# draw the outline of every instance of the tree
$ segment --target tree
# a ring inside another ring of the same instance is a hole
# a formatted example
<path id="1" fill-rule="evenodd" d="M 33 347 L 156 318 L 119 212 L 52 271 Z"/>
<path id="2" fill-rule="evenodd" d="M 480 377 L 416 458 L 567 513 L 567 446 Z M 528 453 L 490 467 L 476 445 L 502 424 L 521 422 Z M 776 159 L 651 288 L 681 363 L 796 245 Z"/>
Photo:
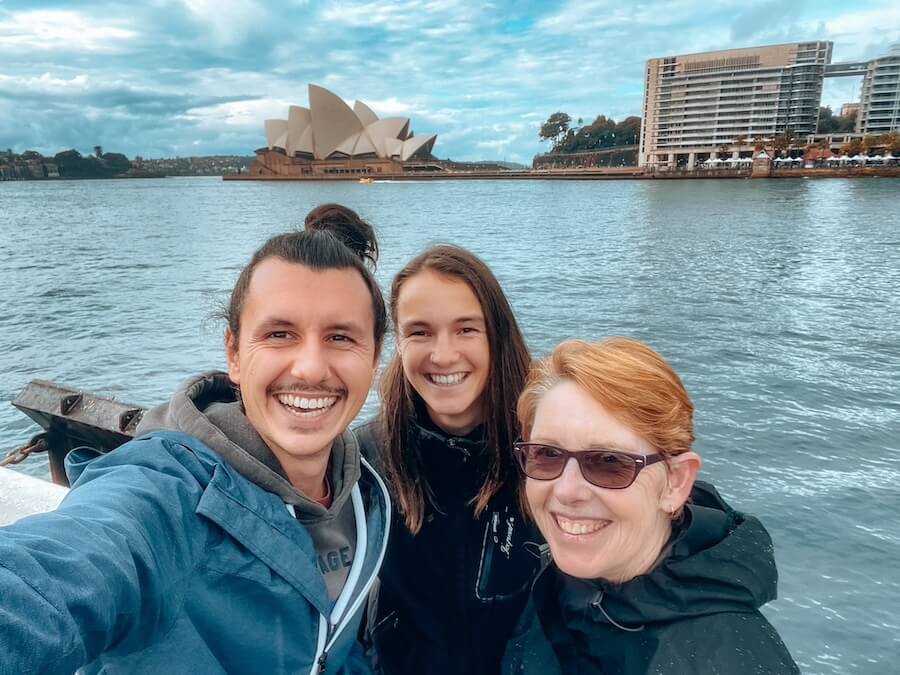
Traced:
<path id="1" fill-rule="evenodd" d="M 722 144 L 718 146 L 718 154 L 719 154 L 726 156 L 722 158 L 726 158 L 729 152 L 730 148 L 729 144 L 725 143 L 722 143 Z"/>
<path id="2" fill-rule="evenodd" d="M 856 114 L 855 110 L 844 116 L 835 116 L 830 107 L 819 107 L 819 119 L 817 127 L 817 133 L 822 134 L 835 134 L 852 132 L 855 128 Z"/>
<path id="3" fill-rule="evenodd" d="M 559 111 L 550 115 L 548 119 L 541 127 L 539 134 L 540 141 L 553 140 L 553 149 L 557 149 L 556 148 L 569 130 L 571 122 L 571 117 L 566 113 Z"/>
<path id="4" fill-rule="evenodd" d="M 900 132 L 895 131 L 888 134 L 886 145 L 887 150 L 894 155 L 900 155 Z"/>
<path id="5" fill-rule="evenodd" d="M 620 123 L 601 114 L 589 124 L 569 129 L 571 119 L 564 113 L 555 113 L 542 125 L 539 135 L 540 140 L 553 140 L 552 153 L 570 153 L 588 151 L 627 145 L 637 144 L 640 135 L 641 121 L 639 117 L 633 116 L 626 118 Z M 583 120 L 579 117 L 578 121 L 579 125 Z"/>
<path id="6" fill-rule="evenodd" d="M 106 153 L 101 156 L 106 170 L 112 175 L 117 175 L 128 171 L 131 167 L 131 163 L 124 154 L 118 153 Z"/>
<path id="7" fill-rule="evenodd" d="M 739 155 L 741 150 L 747 143 L 747 136 L 744 134 L 738 134 L 734 139 L 734 144 L 737 148 Z"/>
<path id="8" fill-rule="evenodd" d="M 843 145 L 841 149 L 843 153 L 852 156 L 859 154 L 863 151 L 863 146 L 862 142 L 858 139 L 854 139 L 849 142 Z"/>
<path id="9" fill-rule="evenodd" d="M 874 148 L 882 144 L 883 138 L 879 136 L 868 135 L 863 138 L 862 143 L 863 152 L 867 153 L 871 152 Z"/>
<path id="10" fill-rule="evenodd" d="M 103 153 L 102 146 L 96 144 L 93 148 L 95 157 L 99 159 L 103 156 Z"/>
<path id="11" fill-rule="evenodd" d="M 629 116 L 617 125 L 615 130 L 617 141 L 617 145 L 636 145 L 640 136 L 641 128 L 641 118 L 636 116 Z"/>
<path id="12" fill-rule="evenodd" d="M 797 142 L 798 138 L 795 131 L 791 128 L 787 128 L 784 133 L 784 137 L 787 143 L 787 148 L 789 149 L 795 147 Z"/>
<path id="13" fill-rule="evenodd" d="M 777 134 L 773 140 L 773 147 L 777 155 L 781 156 L 789 146 L 791 142 L 785 134 Z"/>
<path id="14" fill-rule="evenodd" d="M 616 124 L 614 119 L 605 117 L 605 115 L 600 114 L 588 128 L 592 142 L 586 149 L 593 149 L 607 147 L 611 147 L 616 145 Z"/>
<path id="15" fill-rule="evenodd" d="M 817 133 L 822 134 L 831 134 L 837 132 L 838 128 L 838 120 L 834 116 L 831 107 L 819 107 L 819 115 L 817 127 Z"/>

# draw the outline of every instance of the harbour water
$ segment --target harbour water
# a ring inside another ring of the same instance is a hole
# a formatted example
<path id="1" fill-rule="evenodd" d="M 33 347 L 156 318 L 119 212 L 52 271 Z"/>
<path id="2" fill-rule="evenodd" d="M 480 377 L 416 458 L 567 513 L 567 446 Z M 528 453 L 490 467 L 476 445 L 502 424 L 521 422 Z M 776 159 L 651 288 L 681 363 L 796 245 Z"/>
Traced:
<path id="1" fill-rule="evenodd" d="M 31 379 L 42 378 L 144 405 L 162 402 L 186 375 L 224 366 L 221 324 L 210 318 L 254 248 L 270 235 L 299 224 L 312 205 L 332 200 L 354 207 L 377 226 L 383 246 L 379 277 L 385 287 L 401 264 L 429 243 L 450 241 L 473 249 L 493 267 L 510 297 L 534 354 L 543 355 L 561 338 L 627 335 L 645 340 L 669 359 L 683 378 L 696 406 L 697 451 L 706 459 L 703 472 L 736 507 L 758 515 L 773 535 L 781 577 L 779 599 L 765 609 L 805 673 L 895 673 L 900 659 L 900 301 L 900 179 L 734 181 L 511 182 L 332 184 L 225 183 L 215 177 L 157 180 L 22 182 L 0 184 L 0 451 L 26 441 L 38 429 L 7 403 Z M 46 477 L 45 461 L 32 458 L 21 470 Z M 372 413 L 377 402 L 372 395 L 363 414 Z"/>

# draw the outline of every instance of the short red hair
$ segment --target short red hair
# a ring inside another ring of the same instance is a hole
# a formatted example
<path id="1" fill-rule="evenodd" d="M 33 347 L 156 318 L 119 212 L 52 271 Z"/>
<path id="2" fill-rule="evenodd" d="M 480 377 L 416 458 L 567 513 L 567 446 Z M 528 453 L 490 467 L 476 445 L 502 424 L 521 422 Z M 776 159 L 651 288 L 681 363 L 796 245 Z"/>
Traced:
<path id="1" fill-rule="evenodd" d="M 652 445 L 656 452 L 669 457 L 690 451 L 694 440 L 693 425 L 693 405 L 679 377 L 672 368 L 658 353 L 639 341 L 622 337 L 613 337 L 599 342 L 571 340 L 559 344 L 548 357 L 533 363 L 524 389 L 518 400 L 517 412 L 524 440 L 529 439 L 538 404 L 545 393 L 562 380 L 570 380 L 577 384 L 621 422 L 629 427 Z"/>

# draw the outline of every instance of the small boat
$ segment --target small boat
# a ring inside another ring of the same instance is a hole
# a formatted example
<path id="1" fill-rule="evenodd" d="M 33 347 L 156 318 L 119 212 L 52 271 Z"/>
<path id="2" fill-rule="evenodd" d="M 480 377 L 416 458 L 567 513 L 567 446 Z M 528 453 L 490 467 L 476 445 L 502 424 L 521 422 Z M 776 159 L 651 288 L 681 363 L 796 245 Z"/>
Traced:
<path id="1" fill-rule="evenodd" d="M 359 183 L 366 184 L 370 184 L 375 182 L 373 177 L 362 177 L 360 178 L 359 179 Z"/>

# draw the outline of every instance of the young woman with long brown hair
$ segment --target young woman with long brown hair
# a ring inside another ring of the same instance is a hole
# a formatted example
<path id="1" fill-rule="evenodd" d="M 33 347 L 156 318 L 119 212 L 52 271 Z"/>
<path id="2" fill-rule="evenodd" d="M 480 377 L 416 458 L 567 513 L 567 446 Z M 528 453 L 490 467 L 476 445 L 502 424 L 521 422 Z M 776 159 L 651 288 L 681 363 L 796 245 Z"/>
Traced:
<path id="1" fill-rule="evenodd" d="M 492 272 L 478 257 L 459 247 L 444 245 L 430 248 L 413 259 L 394 277 L 390 300 L 397 350 L 380 380 L 381 413 L 357 431 L 365 454 L 374 458 L 389 483 L 397 513 L 380 579 L 380 590 L 370 603 L 368 625 L 377 665 L 385 675 L 479 675 L 499 672 L 503 649 L 527 597 L 528 588 L 540 561 L 528 545 L 535 532 L 520 513 L 512 447 L 519 434 L 514 405 L 524 384 L 530 360 L 525 343 L 505 295 Z"/>

